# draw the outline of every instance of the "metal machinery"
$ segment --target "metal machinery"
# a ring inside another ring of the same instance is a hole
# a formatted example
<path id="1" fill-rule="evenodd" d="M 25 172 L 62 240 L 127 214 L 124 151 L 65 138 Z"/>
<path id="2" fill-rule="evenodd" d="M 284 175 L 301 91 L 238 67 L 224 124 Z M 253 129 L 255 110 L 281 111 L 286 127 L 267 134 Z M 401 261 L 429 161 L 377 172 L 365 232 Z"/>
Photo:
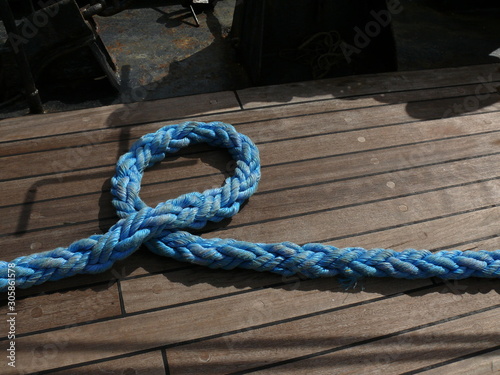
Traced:
<path id="1" fill-rule="evenodd" d="M 37 85 L 49 81 L 51 86 L 64 85 L 80 80 L 101 78 L 105 77 L 114 88 L 119 89 L 119 77 L 115 63 L 108 52 L 98 33 L 98 26 L 93 17 L 97 15 L 102 16 L 111 16 L 131 6 L 132 0 L 89 0 L 40 0 L 35 4 L 34 0 L 0 0 L 0 15 L 7 33 L 7 41 L 4 46 L 0 46 L 0 103 L 5 105 L 17 100 L 24 96 L 29 104 L 31 113 L 43 113 L 43 107 Z M 211 5 L 212 0 L 189 0 L 181 3 L 190 10 L 197 25 L 199 25 L 194 7 Z"/>

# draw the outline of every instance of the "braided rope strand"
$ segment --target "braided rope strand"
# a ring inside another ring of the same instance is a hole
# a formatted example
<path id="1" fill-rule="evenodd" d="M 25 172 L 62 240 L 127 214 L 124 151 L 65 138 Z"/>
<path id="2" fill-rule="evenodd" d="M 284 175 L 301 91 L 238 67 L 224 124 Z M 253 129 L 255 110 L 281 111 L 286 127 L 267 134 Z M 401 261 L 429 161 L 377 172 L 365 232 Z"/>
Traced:
<path id="1" fill-rule="evenodd" d="M 490 251 L 465 251 L 455 250 L 432 253 L 426 250 L 407 249 L 401 252 L 388 249 L 374 249 L 370 250 L 354 247 L 340 249 L 333 246 L 315 243 L 300 246 L 289 242 L 270 244 L 245 242 L 232 239 L 205 239 L 185 231 L 185 229 L 201 229 L 210 221 L 217 222 L 235 215 L 243 203 L 256 191 L 260 176 L 260 166 L 258 149 L 248 137 L 239 133 L 230 125 L 219 122 L 205 123 L 191 121 L 176 125 L 166 126 L 142 137 L 118 161 L 112 183 L 113 204 L 120 218 L 105 234 L 95 235 L 74 242 L 67 247 L 19 257 L 10 262 L 0 261 L 0 291 L 6 292 L 9 285 L 9 269 L 15 272 L 15 286 L 25 288 L 52 280 L 57 280 L 77 274 L 90 274 L 102 272 L 110 268 L 116 261 L 124 259 L 134 252 L 143 244 L 154 253 L 183 261 L 215 268 L 232 269 L 237 267 L 280 274 L 288 276 L 299 274 L 311 278 L 339 275 L 355 279 L 369 276 L 414 279 L 433 277 L 445 279 L 461 279 L 469 277 L 500 278 L 500 250 Z M 215 147 L 226 148 L 236 163 L 234 174 L 219 188 L 185 194 L 161 203 L 153 208 L 146 205 L 139 196 L 144 170 L 165 158 L 166 154 L 174 153 L 185 147 L 204 142 Z"/>

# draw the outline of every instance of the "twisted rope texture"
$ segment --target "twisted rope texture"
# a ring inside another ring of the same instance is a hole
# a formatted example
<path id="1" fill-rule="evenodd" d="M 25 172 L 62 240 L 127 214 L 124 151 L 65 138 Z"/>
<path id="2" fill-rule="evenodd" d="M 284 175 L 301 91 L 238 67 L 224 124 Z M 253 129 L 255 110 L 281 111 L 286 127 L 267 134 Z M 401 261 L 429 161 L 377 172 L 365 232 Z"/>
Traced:
<path id="1" fill-rule="evenodd" d="M 311 278 L 339 275 L 354 279 L 369 276 L 413 279 L 435 277 L 446 279 L 460 279 L 469 277 L 500 278 L 500 251 L 440 251 L 435 253 L 425 250 L 410 249 L 400 252 L 388 249 L 367 250 L 356 247 L 340 249 L 332 246 L 314 243 L 301 246 L 288 242 L 270 244 L 245 242 L 232 239 L 204 239 L 181 229 L 201 229 L 209 222 L 218 222 L 236 214 L 242 204 L 256 191 L 260 175 L 259 151 L 249 138 L 239 133 L 230 125 L 218 122 L 207 123 L 187 122 L 182 124 L 167 126 L 142 137 L 119 159 L 112 182 L 113 205 L 121 219 L 106 233 L 79 240 L 67 247 L 20 257 L 10 262 L 0 261 L 0 291 L 6 291 L 9 285 L 8 266 L 15 271 L 15 283 L 17 287 L 24 288 L 78 274 L 89 274 L 102 272 L 108 269 L 117 261 L 125 258 L 134 252 L 143 244 L 156 254 L 213 268 L 232 269 L 238 267 L 260 271 L 268 271 L 288 276 L 299 274 Z M 151 208 L 142 201 L 139 195 L 144 170 L 165 158 L 165 154 L 174 153 L 180 149 L 197 143 L 206 143 L 215 147 L 226 148 L 237 163 L 233 176 L 227 178 L 222 187 L 182 195 Z"/>

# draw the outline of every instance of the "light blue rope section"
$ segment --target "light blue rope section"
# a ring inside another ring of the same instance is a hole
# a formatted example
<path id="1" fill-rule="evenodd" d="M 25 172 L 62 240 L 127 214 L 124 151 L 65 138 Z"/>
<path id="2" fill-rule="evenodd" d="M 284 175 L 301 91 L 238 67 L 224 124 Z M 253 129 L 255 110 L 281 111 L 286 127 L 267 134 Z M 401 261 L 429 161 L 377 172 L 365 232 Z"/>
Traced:
<path id="1" fill-rule="evenodd" d="M 500 278 L 500 251 L 440 251 L 435 253 L 425 250 L 410 249 L 400 252 L 388 249 L 367 250 L 355 247 L 341 249 L 328 245 L 313 243 L 301 246 L 288 242 L 270 244 L 245 242 L 232 239 L 203 239 L 184 230 L 204 228 L 208 221 L 217 222 L 236 214 L 242 204 L 256 191 L 260 176 L 260 166 L 258 150 L 249 138 L 239 133 L 230 125 L 219 122 L 206 123 L 196 122 L 187 122 L 177 125 L 166 126 L 153 133 L 143 136 L 118 161 L 115 175 L 112 179 L 113 204 L 121 218 L 107 233 L 76 241 L 67 247 L 20 257 L 10 262 L 0 261 L 0 291 L 6 291 L 9 283 L 9 264 L 15 272 L 15 285 L 21 289 L 78 274 L 90 274 L 102 272 L 110 268 L 116 261 L 124 259 L 134 252 L 143 244 L 156 254 L 212 268 L 233 269 L 238 267 L 260 271 L 267 271 L 289 276 L 297 274 L 312 278 L 338 275 L 354 279 L 365 277 L 388 277 L 412 279 L 435 277 L 446 279 L 461 279 L 469 277 Z M 142 201 L 139 195 L 144 170 L 182 148 L 200 143 L 227 149 L 236 163 L 234 175 L 226 179 L 222 187 L 182 195 L 151 208 Z"/>

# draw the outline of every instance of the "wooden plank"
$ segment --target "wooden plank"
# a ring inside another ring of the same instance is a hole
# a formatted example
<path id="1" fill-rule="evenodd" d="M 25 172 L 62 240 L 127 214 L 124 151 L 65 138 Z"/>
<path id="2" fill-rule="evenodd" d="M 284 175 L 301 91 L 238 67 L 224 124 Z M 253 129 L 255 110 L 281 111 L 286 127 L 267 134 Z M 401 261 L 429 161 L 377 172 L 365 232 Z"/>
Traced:
<path id="1" fill-rule="evenodd" d="M 359 348 L 356 344 L 437 321 L 491 306 L 498 303 L 498 294 L 491 282 L 489 288 L 479 281 L 460 281 L 461 289 L 454 294 L 445 286 L 439 286 L 424 291 L 414 292 L 341 310 L 318 314 L 306 318 L 248 330 L 242 330 L 233 334 L 173 347 L 167 349 L 167 356 L 172 374 L 217 374 L 243 372 L 297 358 L 312 356 L 323 351 L 338 349 L 339 355 L 349 350 L 350 345 Z M 328 360 L 328 367 L 318 368 L 314 359 L 308 361 L 294 362 L 288 366 L 270 367 L 267 373 L 315 373 L 319 368 L 329 374 L 335 371 L 335 361 Z M 360 361 L 360 356 L 346 356 L 338 357 L 339 361 L 351 359 L 353 364 Z M 494 321 L 493 314 L 484 321 L 485 327 Z M 477 339 L 480 340 L 488 334 L 478 332 Z M 364 369 L 358 368 L 353 373 L 358 374 L 365 373 Z"/>
<path id="2" fill-rule="evenodd" d="M 286 116 L 259 120 L 258 124 L 254 122 L 241 124 L 236 123 L 236 128 L 241 132 L 251 137 L 257 144 L 274 141 L 320 135 L 336 134 L 356 130 L 364 130 L 383 126 L 389 129 L 393 126 L 418 122 L 425 123 L 430 120 L 440 120 L 447 117 L 441 124 L 455 124 L 461 121 L 469 121 L 462 116 L 471 116 L 500 110 L 500 95 L 494 94 L 496 102 L 477 109 L 475 111 L 454 116 L 444 116 L 445 112 L 457 104 L 457 99 L 444 99 L 437 101 L 425 101 L 412 103 L 412 111 L 419 113 L 420 118 L 409 112 L 409 104 L 395 104 L 372 107 L 360 107 L 350 110 L 336 111 L 338 110 L 322 111 L 289 117 Z M 488 117 L 488 121 L 496 121 L 492 112 L 492 117 Z M 242 117 L 246 112 L 242 112 L 242 114 L 238 113 L 238 118 Z M 310 106 L 313 104 L 309 103 L 301 106 Z M 273 107 L 265 110 L 270 112 Z"/>
<path id="3" fill-rule="evenodd" d="M 278 275 L 268 274 L 264 277 L 261 273 L 242 269 L 230 274 L 222 270 L 213 270 L 203 267 L 192 267 L 192 268 L 146 277 L 122 280 L 121 287 L 125 310 L 129 313 L 162 307 L 180 305 L 195 301 L 228 295 L 263 287 L 267 285 L 283 283 L 284 278 Z"/>
<path id="4" fill-rule="evenodd" d="M 461 248 L 465 249 L 476 250 L 493 250 L 500 249 L 500 240 L 498 232 L 495 233 L 488 237 L 477 239 L 476 241 L 472 241 L 466 245 L 462 245 Z"/>
<path id="5" fill-rule="evenodd" d="M 441 140 L 454 137 L 465 136 L 477 134 L 491 132 L 490 139 L 495 140 L 498 135 L 498 121 L 487 118 L 470 118 L 470 122 L 465 120 L 449 122 L 442 120 L 404 124 L 399 126 L 368 129 L 330 134 L 325 134 L 312 137 L 286 140 L 279 142 L 265 143 L 259 145 L 263 165 L 270 164 L 289 163 L 306 159 L 314 159 L 349 153 L 358 153 L 364 151 L 372 151 L 380 149 L 418 143 Z M 473 124 L 474 130 L 469 127 Z M 432 143 L 429 148 L 433 147 Z"/>
<path id="6" fill-rule="evenodd" d="M 49 372 L 54 375 L 86 375 L 90 374 L 121 375 L 164 375 L 169 372 L 164 368 L 163 359 L 161 351 L 154 351 L 134 356 L 129 356 L 114 360 L 101 362 L 85 366 L 69 368 L 68 370 L 54 371 Z"/>
<path id="7" fill-rule="evenodd" d="M 493 207 L 443 218 L 430 220 L 423 222 L 357 236 L 352 236 L 335 239 L 325 243 L 341 248 L 356 246 L 367 248 L 389 248 L 397 250 L 402 250 L 410 248 L 434 250 L 449 250 L 457 248 L 463 250 L 491 250 L 500 249 L 500 228 L 499 224 L 500 212 L 497 207 Z"/>
<path id="8" fill-rule="evenodd" d="M 36 202 L 51 201 L 61 198 L 77 198 L 88 195 L 97 195 L 97 199 L 111 201 L 110 180 L 115 172 L 115 164 L 110 166 L 72 171 L 68 173 L 44 176 L 37 176 L 23 179 L 0 182 L 0 186 L 4 194 L 1 199 L 2 207 L 12 207 L 20 204 L 30 207 Z M 210 152 L 196 153 L 190 155 L 173 157 L 165 159 L 163 163 L 149 169 L 145 173 L 142 185 L 147 194 L 147 190 L 163 191 L 163 193 L 153 198 L 163 200 L 178 196 L 179 191 L 188 192 L 186 185 L 186 179 L 192 179 L 191 184 L 197 185 L 203 190 L 209 186 L 220 185 L 224 180 L 224 175 L 229 173 L 228 167 L 231 159 L 226 152 L 218 150 Z M 202 182 L 196 183 L 199 179 Z M 175 185 L 175 189 L 170 188 Z M 173 194 L 168 192 L 173 190 Z"/>
<path id="9" fill-rule="evenodd" d="M 461 84 L 480 84 L 498 80 L 499 74 L 499 64 L 482 65 L 441 69 L 367 75 L 343 77 L 307 82 L 301 82 L 282 85 L 250 88 L 236 91 L 241 101 L 244 109 L 289 103 L 302 102 L 363 95 L 370 95 L 394 91 L 413 90 L 456 85 L 458 80 Z"/>
<path id="10" fill-rule="evenodd" d="M 20 334 L 59 327 L 67 326 L 71 326 L 78 323 L 119 316 L 121 312 L 118 290 L 116 283 L 106 283 L 100 285 L 57 293 L 43 294 L 29 298 L 17 299 L 15 308 L 17 313 L 16 320 L 16 334 Z M 0 312 L 3 316 L 7 316 L 8 309 L 5 301 L 0 308 Z M 15 294 L 19 297 L 18 293 Z"/>
<path id="11" fill-rule="evenodd" d="M 366 177 L 359 177 L 322 182 L 311 186 L 292 186 L 285 189 L 265 189 L 273 183 L 263 183 L 262 190 L 253 196 L 251 203 L 251 210 L 245 211 L 241 218 L 233 223 L 239 225 L 286 216 L 303 214 L 321 209 L 323 210 L 361 204 L 378 200 L 386 200 L 397 197 L 408 196 L 459 185 L 463 185 L 484 180 L 493 180 L 499 177 L 495 169 L 496 160 L 500 159 L 500 155 L 493 155 L 488 157 L 456 162 L 426 166 L 403 173 L 397 171 L 384 173 Z M 281 178 L 279 171 L 273 174 L 277 179 Z M 487 193 L 494 194 L 494 190 Z"/>
<path id="12" fill-rule="evenodd" d="M 240 111 L 240 106 L 233 91 L 222 92 L 156 100 L 113 105 L 66 112 L 21 117 L 0 120 L 1 142 L 70 133 L 81 133 L 83 129 L 86 131 L 98 129 L 120 127 L 126 125 L 173 119 L 210 113 L 217 113 L 227 111 Z"/>
<path id="13" fill-rule="evenodd" d="M 408 103 L 394 108 L 405 108 L 401 112 L 401 116 L 410 120 L 416 118 L 428 119 L 455 116 L 465 113 L 494 110 L 499 99 L 497 91 L 500 83 L 494 82 L 487 86 L 489 91 L 477 98 L 478 102 L 475 107 L 470 107 L 469 100 L 476 98 L 477 85 L 472 85 L 426 90 L 380 94 L 379 99 L 362 97 L 345 100 L 334 100 L 313 102 L 245 111 L 227 113 L 223 112 L 213 115 L 199 115 L 185 120 L 220 121 L 229 122 L 235 125 L 242 124 L 250 125 L 259 122 L 267 122 L 266 126 L 275 130 L 272 134 L 280 135 L 282 129 L 289 133 L 299 129 L 299 135 L 307 135 L 310 131 L 309 127 L 293 126 L 293 117 L 297 115 L 299 124 L 302 117 L 314 114 L 320 114 L 333 116 L 338 112 L 342 111 L 367 110 L 379 106 L 393 106 L 398 103 Z M 106 127 L 62 134 L 4 142 L 0 142 L 0 156 L 23 153 L 30 153 L 54 149 L 75 147 L 87 144 L 95 144 L 106 142 L 119 141 L 122 145 L 122 151 L 126 148 L 130 140 L 158 129 L 171 121 L 116 127 Z M 356 116 L 356 121 L 370 118 L 370 116 Z M 329 123 L 336 121 L 344 122 L 342 116 L 340 119 L 330 118 Z M 425 104 L 432 99 L 441 99 L 433 101 L 432 106 Z M 245 132 L 247 127 L 243 126 L 240 131 Z M 178 123 L 180 120 L 176 119 L 170 123 Z M 310 128 L 314 131 L 316 126 Z"/>
<path id="14" fill-rule="evenodd" d="M 93 361 L 101 360 L 166 346 L 228 332 L 243 330 L 259 325 L 272 323 L 276 321 L 315 313 L 322 310 L 344 307 L 406 290 L 411 286 L 428 285 L 428 281 L 410 281 L 402 280 L 397 283 L 375 280 L 364 291 L 349 293 L 339 289 L 331 279 L 321 279 L 289 284 L 281 287 L 260 289 L 251 292 L 203 302 L 193 305 L 192 304 L 140 314 L 129 315 L 123 318 L 82 325 L 21 337 L 16 340 L 16 355 L 18 367 L 5 369 L 5 375 L 21 372 L 41 371 Z M 43 350 L 46 345 L 57 348 L 57 355 Z M 481 303 L 489 303 L 489 296 L 483 296 Z M 5 341 L 0 341 L 0 345 L 5 345 Z"/>
<path id="15" fill-rule="evenodd" d="M 433 364 L 462 355 L 466 355 L 498 345 L 499 325 L 495 324 L 499 313 L 498 309 L 494 309 L 417 330 L 367 344 L 327 354 L 277 367 L 255 372 L 257 374 L 303 374 L 306 369 L 308 374 L 389 374 L 395 374 L 408 373 Z"/>
<path id="16" fill-rule="evenodd" d="M 312 185 L 311 181 L 320 182 L 346 179 L 364 175 L 368 176 L 390 171 L 399 175 L 412 174 L 414 168 L 423 166 L 475 158 L 496 153 L 496 149 L 490 146 L 496 143 L 496 138 L 490 134 L 486 134 L 446 140 L 395 147 L 388 149 L 381 149 L 364 152 L 327 156 L 323 158 L 287 162 L 270 166 L 263 164 L 261 188 L 268 181 L 272 181 L 272 190 L 284 189 L 294 186 L 308 186 Z M 279 170 L 279 179 L 275 172 Z"/>
<path id="17" fill-rule="evenodd" d="M 500 350 L 496 350 L 487 353 L 456 361 L 446 365 L 437 367 L 426 371 L 420 372 L 423 375 L 484 375 L 488 374 L 492 375 L 500 373 Z"/>

